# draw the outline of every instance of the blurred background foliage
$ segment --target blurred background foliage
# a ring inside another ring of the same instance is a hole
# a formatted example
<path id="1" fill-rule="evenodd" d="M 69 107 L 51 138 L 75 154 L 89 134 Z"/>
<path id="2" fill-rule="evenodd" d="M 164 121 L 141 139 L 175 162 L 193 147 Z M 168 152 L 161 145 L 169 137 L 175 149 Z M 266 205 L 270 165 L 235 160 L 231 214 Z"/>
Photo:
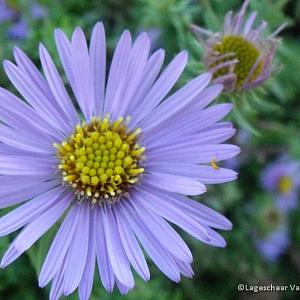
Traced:
<path id="1" fill-rule="evenodd" d="M 117 291 L 110 295 L 105 292 L 96 277 L 92 299 L 159 300 L 272 299 L 299 299 L 299 292 L 269 293 L 252 293 L 238 292 L 237 287 L 238 283 L 251 284 L 300 284 L 300 224 L 299 191 L 296 182 L 300 172 L 283 174 L 286 186 L 275 185 L 272 189 L 265 188 L 263 174 L 264 170 L 284 157 L 297 165 L 300 159 L 300 88 L 299 84 L 300 64 L 300 38 L 299 34 L 300 12 L 300 0 L 251 0 L 250 9 L 258 11 L 258 20 L 265 19 L 269 24 L 270 32 L 285 21 L 289 24 L 281 35 L 282 41 L 276 56 L 276 61 L 281 70 L 262 88 L 243 95 L 225 96 L 220 101 L 234 101 L 235 107 L 231 115 L 238 133 L 232 142 L 241 146 L 242 152 L 240 156 L 225 163 L 225 166 L 236 170 L 240 173 L 238 181 L 217 186 L 209 186 L 208 192 L 197 199 L 224 214 L 231 220 L 234 226 L 232 231 L 222 233 L 228 244 L 225 249 L 209 247 L 185 235 L 194 255 L 193 268 L 196 276 L 192 279 L 184 279 L 178 284 L 170 282 L 155 267 L 151 267 L 152 278 L 147 284 L 136 278 L 136 288 L 126 296 L 121 296 Z M 228 10 L 237 10 L 243 1 L 237 0 L 126 0 L 122 1 L 116 0 L 39 0 L 0 0 L 0 60 L 11 59 L 14 46 L 20 47 L 38 64 L 38 42 L 44 43 L 60 67 L 54 43 L 53 32 L 55 28 L 60 27 L 69 35 L 76 26 L 81 26 L 89 36 L 94 23 L 100 19 L 104 22 L 107 35 L 109 58 L 122 30 L 127 27 L 135 36 L 142 31 L 147 31 L 152 40 L 153 50 L 161 47 L 166 49 L 166 59 L 167 63 L 179 50 L 186 49 L 190 52 L 188 67 L 178 86 L 205 70 L 201 62 L 203 50 L 189 29 L 190 24 L 194 23 L 213 31 L 219 31 L 222 27 L 224 16 Z M 36 276 L 53 233 L 50 232 L 41 242 L 11 266 L 0 272 L 0 299 L 47 299 L 48 291 L 39 289 Z M 278 202 L 290 201 L 282 188 L 291 188 L 297 204 L 288 210 L 280 208 Z M 1 66 L 0 77 L 0 85 L 13 90 Z M 13 236 L 0 239 L 0 253 L 3 254 Z M 283 237 L 279 238 L 275 234 L 280 228 L 284 228 Z M 241 118 L 234 116 L 239 109 L 243 112 Z M 67 299 L 78 299 L 75 294 Z"/>

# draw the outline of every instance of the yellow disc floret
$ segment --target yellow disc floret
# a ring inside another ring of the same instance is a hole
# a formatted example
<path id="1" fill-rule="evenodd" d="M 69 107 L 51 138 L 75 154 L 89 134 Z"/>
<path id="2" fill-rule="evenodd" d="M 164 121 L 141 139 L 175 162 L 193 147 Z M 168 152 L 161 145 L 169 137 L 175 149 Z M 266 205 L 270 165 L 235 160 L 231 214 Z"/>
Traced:
<path id="1" fill-rule="evenodd" d="M 140 164 L 145 148 L 140 146 L 137 142 L 138 135 L 142 132 L 140 128 L 130 132 L 127 129 L 127 122 L 122 117 L 111 123 L 108 116 L 103 119 L 93 118 L 89 124 L 83 122 L 77 125 L 73 134 L 66 140 L 59 144 L 53 144 L 57 149 L 57 155 L 60 161 L 58 166 L 62 173 L 62 177 L 64 182 L 73 188 L 80 199 L 88 199 L 93 203 L 114 202 L 127 192 L 128 188 L 138 181 L 138 178 L 144 171 Z"/>
<path id="2" fill-rule="evenodd" d="M 232 54 L 213 62 L 209 67 L 213 67 L 225 62 L 235 59 L 238 61 L 234 66 L 234 71 L 233 71 L 237 78 L 236 87 L 237 88 L 241 87 L 247 78 L 252 68 L 261 54 L 259 50 L 255 47 L 253 43 L 240 36 L 224 36 L 220 42 L 213 46 L 213 50 L 217 52 L 219 56 L 226 54 Z M 256 79 L 261 73 L 263 69 L 263 62 L 260 62 L 256 67 L 250 79 L 251 81 Z M 227 66 L 220 69 L 214 73 L 214 79 L 224 75 L 228 74 L 230 67 Z"/>
<path id="3" fill-rule="evenodd" d="M 282 176 L 278 182 L 278 188 L 279 192 L 285 194 L 290 193 L 288 192 L 292 189 L 293 183 L 292 178 L 289 176 Z"/>

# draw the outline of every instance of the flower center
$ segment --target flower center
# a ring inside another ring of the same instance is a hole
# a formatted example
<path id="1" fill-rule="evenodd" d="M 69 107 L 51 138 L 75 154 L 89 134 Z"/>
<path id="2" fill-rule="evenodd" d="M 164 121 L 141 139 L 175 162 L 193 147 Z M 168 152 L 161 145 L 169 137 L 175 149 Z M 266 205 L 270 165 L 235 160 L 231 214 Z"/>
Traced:
<path id="1" fill-rule="evenodd" d="M 112 203 L 125 194 L 129 187 L 138 182 L 138 176 L 145 171 L 139 164 L 142 159 L 145 148 L 140 146 L 137 142 L 138 135 L 142 132 L 140 128 L 130 132 L 127 129 L 127 122 L 121 116 L 116 122 L 110 122 L 109 117 L 103 119 L 95 118 L 88 124 L 84 122 L 77 125 L 73 134 L 66 140 L 59 144 L 53 144 L 57 149 L 57 155 L 60 161 L 58 166 L 62 173 L 63 181 L 73 188 L 79 199 L 89 199 L 92 204 L 108 202 Z"/>
<path id="2" fill-rule="evenodd" d="M 280 193 L 287 194 L 291 189 L 293 184 L 292 179 L 292 178 L 288 176 L 282 176 L 278 182 L 278 189 Z"/>
<path id="3" fill-rule="evenodd" d="M 274 208 L 272 208 L 267 211 L 265 216 L 268 223 L 273 229 L 277 227 L 282 221 L 282 216 L 278 210 Z"/>
<path id="4" fill-rule="evenodd" d="M 211 64 L 211 68 L 225 62 L 236 59 L 239 61 L 233 66 L 234 70 L 233 71 L 237 78 L 236 86 L 237 88 L 241 87 L 247 78 L 252 68 L 260 55 L 260 51 L 250 42 L 244 38 L 240 36 L 224 36 L 220 43 L 213 46 L 213 50 L 217 51 L 219 56 L 226 54 L 230 54 L 225 57 L 218 60 Z M 263 62 L 259 62 L 250 78 L 251 81 L 256 79 L 261 73 L 263 69 Z M 224 75 L 228 74 L 230 66 L 225 67 L 221 68 L 214 73 L 214 79 Z"/>

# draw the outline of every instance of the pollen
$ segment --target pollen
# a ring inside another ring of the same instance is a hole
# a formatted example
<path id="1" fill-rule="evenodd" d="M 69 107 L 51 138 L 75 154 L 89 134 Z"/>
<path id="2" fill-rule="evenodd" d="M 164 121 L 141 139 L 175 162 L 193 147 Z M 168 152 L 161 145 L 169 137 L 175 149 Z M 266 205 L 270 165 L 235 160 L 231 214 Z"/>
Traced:
<path id="1" fill-rule="evenodd" d="M 72 135 L 60 144 L 53 144 L 57 151 L 57 155 L 59 162 L 58 168 L 62 175 L 63 182 L 71 187 L 78 196 L 79 199 L 88 199 L 92 204 L 108 202 L 112 203 L 128 192 L 128 189 L 138 181 L 140 176 L 144 171 L 140 164 L 144 157 L 145 148 L 137 143 L 141 130 L 140 128 L 133 131 L 128 131 L 127 126 L 129 118 L 125 120 L 121 117 L 112 123 L 108 116 L 102 119 L 95 118 L 89 123 L 83 122 L 77 125 Z"/>
<path id="2" fill-rule="evenodd" d="M 278 182 L 278 188 L 279 192 L 283 194 L 287 194 L 292 188 L 293 185 L 292 178 L 288 176 L 282 176 Z"/>
<path id="3" fill-rule="evenodd" d="M 231 36 L 224 36 L 220 42 L 213 46 L 213 50 L 218 53 L 218 56 L 224 56 L 218 60 L 218 59 L 213 62 L 209 67 L 214 67 L 220 64 L 236 59 L 237 63 L 232 66 L 225 66 L 217 70 L 214 74 L 214 79 L 224 75 L 228 74 L 231 67 L 233 67 L 233 71 L 236 76 L 237 80 L 236 85 L 236 89 L 242 86 L 245 81 L 248 77 L 252 68 L 261 55 L 260 50 L 255 47 L 253 43 L 240 36 L 229 35 Z M 251 81 L 255 80 L 263 71 L 263 61 L 259 62 L 250 78 Z"/>
<path id="4" fill-rule="evenodd" d="M 211 166 L 214 170 L 218 170 L 219 168 L 219 167 L 216 161 L 216 158 L 213 158 L 211 161 Z"/>

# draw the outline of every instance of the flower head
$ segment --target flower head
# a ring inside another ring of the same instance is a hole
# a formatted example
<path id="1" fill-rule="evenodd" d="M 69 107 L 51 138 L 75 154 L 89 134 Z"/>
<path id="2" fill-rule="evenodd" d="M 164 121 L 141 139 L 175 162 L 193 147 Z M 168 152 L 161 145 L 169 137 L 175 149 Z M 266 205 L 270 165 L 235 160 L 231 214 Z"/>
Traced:
<path id="1" fill-rule="evenodd" d="M 8 29 L 7 31 L 7 35 L 10 39 L 15 40 L 22 40 L 26 38 L 28 33 L 28 27 L 27 23 L 23 20 L 19 20 L 11 25 Z"/>
<path id="2" fill-rule="evenodd" d="M 13 10 L 10 9 L 7 5 L 5 0 L 1 0 L 0 3 L 0 21 L 1 23 L 7 21 L 7 20 L 11 20 L 14 16 L 14 14 Z"/>
<path id="3" fill-rule="evenodd" d="M 259 86 L 270 77 L 272 69 L 272 60 L 278 44 L 278 40 L 276 36 L 283 28 L 285 24 L 281 26 L 274 32 L 270 35 L 266 37 L 263 36 L 263 31 L 267 28 L 267 24 L 264 20 L 257 28 L 252 27 L 256 18 L 257 12 L 252 12 L 248 18 L 244 21 L 246 10 L 250 0 L 245 0 L 239 12 L 234 15 L 231 11 L 226 14 L 224 24 L 224 28 L 222 32 L 214 33 L 194 25 L 191 27 L 201 42 L 204 42 L 205 50 L 204 64 L 209 71 L 213 73 L 213 78 L 215 82 L 224 84 L 224 91 L 231 93 L 245 90 Z"/>
<path id="4" fill-rule="evenodd" d="M 7 31 L 7 35 L 9 39 L 14 40 L 24 40 L 28 35 L 28 23 L 25 17 L 23 12 L 17 7 L 11 7 L 7 4 L 5 0 L 0 0 L 0 24 L 4 22 L 9 22 L 9 27 Z M 34 1 L 30 1 L 28 5 L 30 9 L 29 17 L 34 20 L 38 20 L 47 17 L 47 9 Z"/>
<path id="5" fill-rule="evenodd" d="M 46 18 L 48 15 L 48 11 L 46 7 L 42 6 L 36 2 L 34 1 L 33 0 L 31 7 L 31 15 L 32 19 L 37 20 Z"/>
<path id="6" fill-rule="evenodd" d="M 262 184 L 265 189 L 270 192 L 274 194 L 277 204 L 281 208 L 287 210 L 293 208 L 297 205 L 298 198 L 297 194 L 300 186 L 300 165 L 298 162 L 291 159 L 287 157 L 282 157 L 268 165 L 262 173 L 261 178 Z"/>
<path id="7" fill-rule="evenodd" d="M 285 252 L 288 247 L 290 243 L 289 235 L 287 226 L 281 226 L 283 227 L 279 227 L 264 238 L 262 239 L 257 240 L 257 241 L 256 245 L 258 250 L 261 254 L 267 261 L 274 262 Z"/>
<path id="8" fill-rule="evenodd" d="M 260 253 L 266 260 L 270 262 L 274 262 L 285 252 L 288 247 L 290 242 L 288 228 L 287 216 L 286 211 L 279 206 L 275 203 L 265 194 L 266 199 L 262 196 L 260 199 L 261 202 L 259 206 L 258 210 L 256 210 L 256 229 L 254 233 L 255 243 L 256 247 Z"/>
<path id="9" fill-rule="evenodd" d="M 229 230 L 232 225 L 226 218 L 209 208 L 190 199 L 185 195 L 197 195 L 206 192 L 205 184 L 219 183 L 235 180 L 236 172 L 218 167 L 217 162 L 235 156 L 239 151 L 238 147 L 222 143 L 234 134 L 232 124 L 219 121 L 231 110 L 231 105 L 223 104 L 205 108 L 223 90 L 220 84 L 209 85 L 212 74 L 201 74 L 176 92 L 167 96 L 187 64 L 187 52 L 179 53 L 160 75 L 165 53 L 161 49 L 150 55 L 150 40 L 144 32 L 133 42 L 128 30 L 122 34 L 114 53 L 107 81 L 106 76 L 106 52 L 104 26 L 99 22 L 93 30 L 89 47 L 81 28 L 76 28 L 70 41 L 61 30 L 56 30 L 55 36 L 58 52 L 72 91 L 69 95 L 49 54 L 44 46 L 40 45 L 40 57 L 44 76 L 20 49 L 14 50 L 15 64 L 5 60 L 4 65 L 8 77 L 27 102 L 20 99 L 4 89 L 0 89 L 0 156 L 1 191 L 0 204 L 2 208 L 26 202 L 0 219 L 0 235 L 5 235 L 24 227 L 6 252 L 1 262 L 1 268 L 9 265 L 37 241 L 55 223 L 61 219 L 60 227 L 53 241 L 39 275 L 39 284 L 42 288 L 52 280 L 50 299 L 57 299 L 63 294 L 68 295 L 78 288 L 80 299 L 88 299 L 92 289 L 96 261 L 105 290 L 112 291 L 116 284 L 122 294 L 135 286 L 131 265 L 144 280 L 149 280 L 150 273 L 140 244 L 160 270 L 171 279 L 178 282 L 181 274 L 190 277 L 194 274 L 191 267 L 192 255 L 185 243 L 169 223 L 174 223 L 196 238 L 210 245 L 225 247 L 225 240 L 211 228 Z"/>

